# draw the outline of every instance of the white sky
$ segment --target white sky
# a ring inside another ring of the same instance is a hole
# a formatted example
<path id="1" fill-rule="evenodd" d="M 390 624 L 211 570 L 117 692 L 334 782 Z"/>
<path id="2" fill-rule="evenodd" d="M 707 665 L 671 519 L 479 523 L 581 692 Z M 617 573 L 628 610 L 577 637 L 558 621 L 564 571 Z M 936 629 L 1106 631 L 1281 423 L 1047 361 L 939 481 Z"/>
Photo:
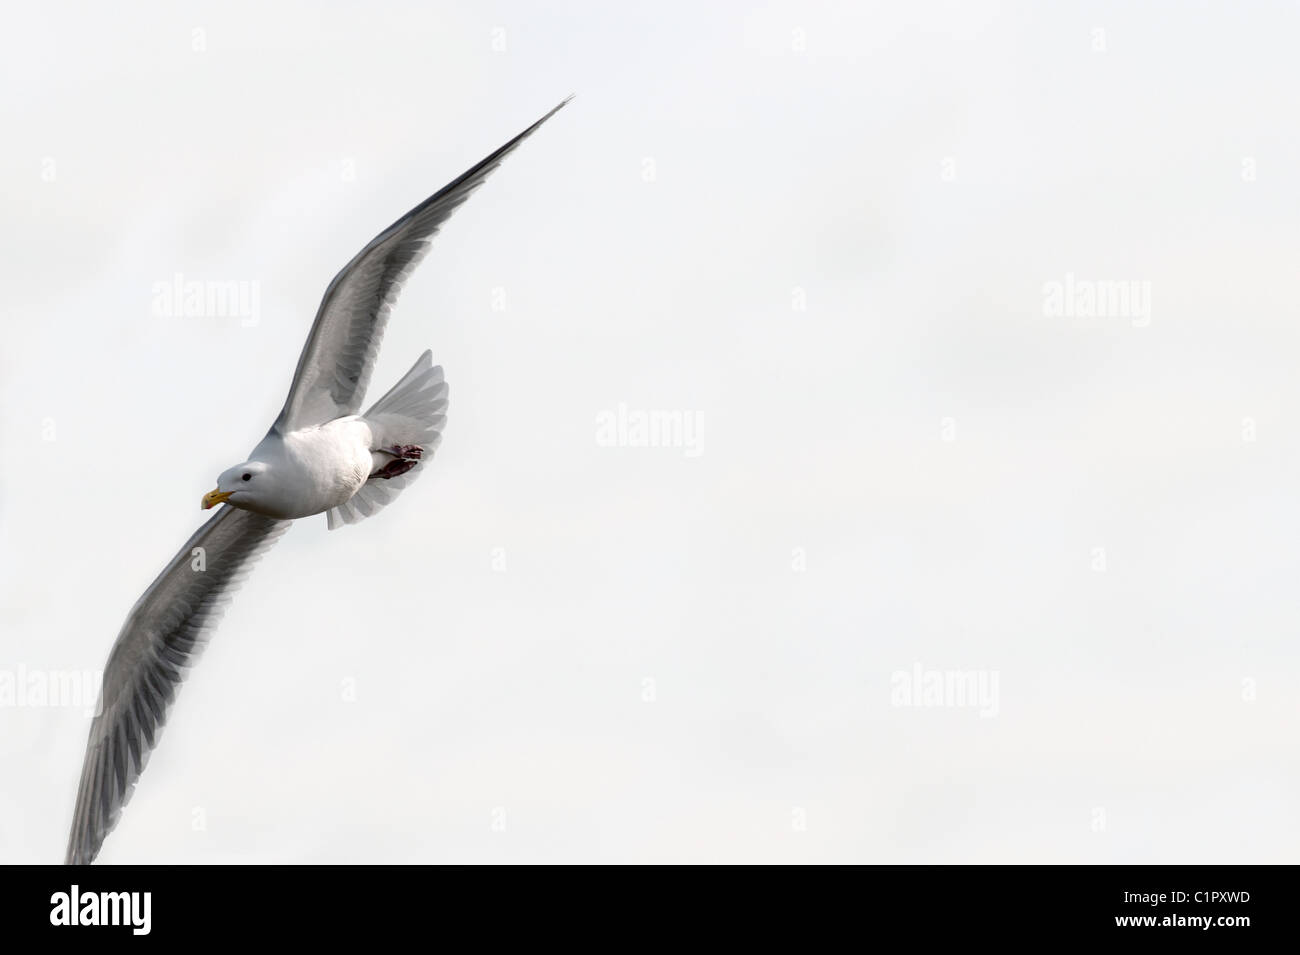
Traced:
<path id="1" fill-rule="evenodd" d="M 638 11 L 604 4 L 177 4 L 20 6 L 0 38 L 0 256 L 0 672 L 100 669 L 129 607 L 202 519 L 198 498 L 257 442 L 278 410 L 324 285 L 373 234 L 561 100 L 579 94 L 454 217 L 398 301 L 373 382 L 378 396 L 429 346 L 452 384 L 448 431 L 430 473 L 375 519 L 330 533 L 323 517 L 301 521 L 256 570 L 187 685 L 102 861 L 1283 862 L 1300 851 L 1300 652 L 1295 625 L 1300 453 L 1295 213 L 1300 204 L 1296 8 L 1208 3 L 650 5 Z M 61 860 L 88 726 L 80 709 L 0 705 L 0 862 Z M 154 315 L 153 287 L 174 277 L 257 283 L 260 320 Z M 923 670 L 997 672 L 997 711 L 893 706 L 891 677 Z M 1044 286 L 1080 280 L 1150 282 L 1150 317 L 1044 315 Z M 596 419 L 617 408 L 680 413 L 699 427 L 698 447 L 603 447 Z"/>

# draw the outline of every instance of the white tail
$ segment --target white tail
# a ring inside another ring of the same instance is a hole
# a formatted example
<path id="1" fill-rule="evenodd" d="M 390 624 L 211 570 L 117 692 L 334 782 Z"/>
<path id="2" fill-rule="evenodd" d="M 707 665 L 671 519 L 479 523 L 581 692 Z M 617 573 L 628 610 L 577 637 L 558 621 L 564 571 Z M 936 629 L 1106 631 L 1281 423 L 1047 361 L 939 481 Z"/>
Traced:
<path id="1" fill-rule="evenodd" d="M 392 478 L 371 478 L 345 503 L 327 511 L 329 529 L 359 521 L 372 515 L 394 500 L 400 491 L 411 484 L 428 465 L 441 439 L 448 405 L 448 387 L 441 367 L 432 365 L 431 351 L 426 351 L 400 380 L 362 416 L 372 431 L 374 450 L 400 445 L 413 445 L 422 448 L 422 456 L 411 470 Z"/>

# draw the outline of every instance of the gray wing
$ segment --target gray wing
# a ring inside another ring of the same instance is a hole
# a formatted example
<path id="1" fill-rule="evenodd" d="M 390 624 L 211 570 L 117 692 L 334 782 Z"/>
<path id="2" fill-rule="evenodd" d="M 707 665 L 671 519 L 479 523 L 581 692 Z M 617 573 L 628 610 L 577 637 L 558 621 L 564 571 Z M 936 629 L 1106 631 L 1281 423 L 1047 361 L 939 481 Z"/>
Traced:
<path id="1" fill-rule="evenodd" d="M 225 505 L 190 538 L 132 609 L 114 645 L 105 668 L 99 711 L 91 726 L 66 857 L 67 864 L 88 864 L 95 858 L 105 837 L 112 830 L 161 732 L 168 709 L 188 668 L 196 659 L 208 635 L 218 623 L 232 595 L 256 561 L 293 522 L 278 521 Z"/>
<path id="2" fill-rule="evenodd" d="M 403 283 L 428 250 L 431 240 L 451 214 L 471 195 L 514 149 L 568 102 L 568 98 L 531 126 L 405 215 L 369 243 L 329 284 L 299 361 L 286 403 L 274 426 L 281 433 L 359 412 L 390 311 Z"/>

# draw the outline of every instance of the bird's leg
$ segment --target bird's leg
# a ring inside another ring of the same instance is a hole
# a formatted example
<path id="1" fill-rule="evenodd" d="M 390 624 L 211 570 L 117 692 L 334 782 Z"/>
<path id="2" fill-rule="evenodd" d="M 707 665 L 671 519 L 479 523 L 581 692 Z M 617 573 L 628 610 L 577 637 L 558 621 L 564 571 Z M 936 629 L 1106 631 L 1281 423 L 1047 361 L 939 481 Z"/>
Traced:
<path id="1" fill-rule="evenodd" d="M 393 456 L 393 460 L 371 474 L 370 478 L 389 479 L 405 473 L 415 467 L 422 456 L 424 450 L 418 445 L 395 445 L 389 448 L 380 448 L 379 451 Z"/>
<path id="2" fill-rule="evenodd" d="M 417 465 L 419 461 L 411 459 L 396 458 L 370 475 L 370 479 L 389 479 L 406 473 Z"/>
<path id="3" fill-rule="evenodd" d="M 421 459 L 424 450 L 419 446 L 415 445 L 395 445 L 391 447 L 376 449 L 378 452 L 388 454 L 400 459 Z"/>

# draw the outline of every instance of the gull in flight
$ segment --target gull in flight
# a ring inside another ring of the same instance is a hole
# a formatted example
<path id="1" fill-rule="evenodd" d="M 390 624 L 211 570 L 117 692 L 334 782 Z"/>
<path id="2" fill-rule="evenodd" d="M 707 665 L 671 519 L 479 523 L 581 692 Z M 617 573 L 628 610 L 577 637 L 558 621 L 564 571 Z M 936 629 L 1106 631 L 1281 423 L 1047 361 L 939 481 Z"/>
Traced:
<path id="1" fill-rule="evenodd" d="M 447 385 L 427 350 L 398 382 L 364 413 L 360 413 L 389 313 L 403 283 L 428 250 L 432 238 L 450 216 L 512 151 L 566 104 L 567 100 L 384 230 L 344 267 L 327 286 L 281 413 L 247 460 L 224 471 L 201 502 L 203 509 L 222 507 L 191 537 L 133 607 L 111 651 L 104 672 L 100 709 L 90 729 L 65 862 L 90 864 L 119 817 L 157 741 L 178 688 L 236 589 L 259 557 L 298 519 L 325 512 L 330 529 L 372 516 L 388 504 L 423 471 L 441 438 L 447 405 Z"/>

